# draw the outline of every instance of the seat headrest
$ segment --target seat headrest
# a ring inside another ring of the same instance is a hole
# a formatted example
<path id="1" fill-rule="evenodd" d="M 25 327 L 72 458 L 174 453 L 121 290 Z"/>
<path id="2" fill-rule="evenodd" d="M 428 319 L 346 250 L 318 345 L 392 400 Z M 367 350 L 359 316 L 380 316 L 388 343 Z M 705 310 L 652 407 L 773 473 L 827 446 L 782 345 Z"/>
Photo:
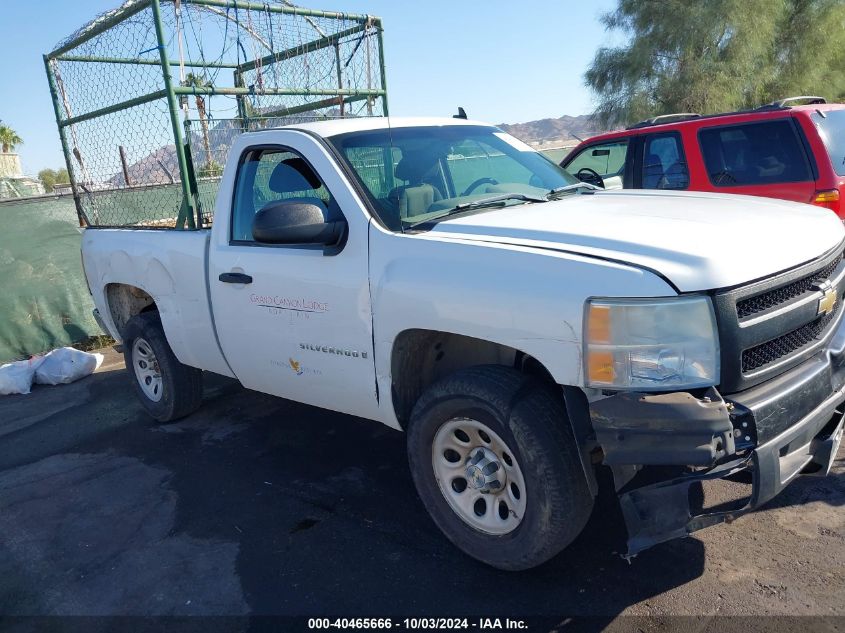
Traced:
<path id="1" fill-rule="evenodd" d="M 396 167 L 394 172 L 396 177 L 407 182 L 415 183 L 419 183 L 436 164 L 438 159 L 437 155 L 434 151 L 426 150 L 417 150 L 409 151 L 403 151 L 403 155 Z"/>
<path id="2" fill-rule="evenodd" d="M 658 167 L 663 168 L 662 162 L 659 156 L 655 154 L 648 154 L 646 162 L 646 167 Z"/>
<path id="3" fill-rule="evenodd" d="M 270 190 L 276 193 L 289 193 L 307 191 L 321 188 L 321 181 L 303 158 L 293 157 L 281 161 L 273 170 L 268 183 Z"/>

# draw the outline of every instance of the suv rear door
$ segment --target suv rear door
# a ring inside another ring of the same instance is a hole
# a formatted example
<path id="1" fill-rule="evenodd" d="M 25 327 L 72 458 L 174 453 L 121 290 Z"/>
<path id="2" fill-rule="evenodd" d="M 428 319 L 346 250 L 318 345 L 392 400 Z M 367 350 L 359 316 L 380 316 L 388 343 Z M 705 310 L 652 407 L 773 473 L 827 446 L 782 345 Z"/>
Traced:
<path id="1" fill-rule="evenodd" d="M 726 124 L 703 125 L 698 131 L 697 138 L 706 174 L 708 189 L 719 192 L 770 197 L 808 203 L 816 190 L 817 169 L 802 131 L 791 116 L 786 117 Z"/>
<path id="2" fill-rule="evenodd" d="M 686 190 L 690 184 L 689 169 L 683 142 L 680 132 L 674 130 L 643 134 L 637 138 L 636 161 L 634 188 L 672 190 Z"/>

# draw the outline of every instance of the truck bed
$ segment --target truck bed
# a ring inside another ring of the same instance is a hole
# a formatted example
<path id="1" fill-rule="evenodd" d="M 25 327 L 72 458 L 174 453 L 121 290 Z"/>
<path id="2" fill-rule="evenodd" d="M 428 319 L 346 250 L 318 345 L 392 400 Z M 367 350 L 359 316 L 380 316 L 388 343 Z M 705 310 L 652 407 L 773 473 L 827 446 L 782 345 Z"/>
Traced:
<path id="1" fill-rule="evenodd" d="M 115 339 L 121 340 L 121 296 L 127 293 L 115 292 L 115 285 L 124 285 L 137 295 L 147 294 L 155 301 L 168 340 L 178 360 L 184 364 L 229 376 L 233 375 L 221 353 L 215 330 L 208 292 L 207 259 L 210 230 L 180 231 L 145 229 L 85 229 L 82 240 L 83 263 L 96 307 L 104 324 Z"/>

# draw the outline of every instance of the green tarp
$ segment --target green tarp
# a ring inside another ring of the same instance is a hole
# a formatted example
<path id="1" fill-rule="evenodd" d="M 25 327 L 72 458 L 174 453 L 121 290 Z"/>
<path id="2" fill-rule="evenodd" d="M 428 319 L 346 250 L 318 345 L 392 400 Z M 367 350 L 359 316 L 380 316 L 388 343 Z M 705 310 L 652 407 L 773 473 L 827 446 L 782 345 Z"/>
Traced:
<path id="1" fill-rule="evenodd" d="M 77 343 L 101 332 L 92 316 L 93 306 L 81 267 L 80 247 L 81 235 L 72 198 L 41 199 L 34 201 L 0 203 L 0 351 L 0 363 L 21 358 L 57 347 Z"/>

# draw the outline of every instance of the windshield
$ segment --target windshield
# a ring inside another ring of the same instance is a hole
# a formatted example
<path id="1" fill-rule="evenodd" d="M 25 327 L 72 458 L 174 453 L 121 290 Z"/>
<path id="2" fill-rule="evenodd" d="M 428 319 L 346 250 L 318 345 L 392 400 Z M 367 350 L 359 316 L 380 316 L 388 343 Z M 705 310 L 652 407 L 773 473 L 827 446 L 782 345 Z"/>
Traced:
<path id="1" fill-rule="evenodd" d="M 377 213 L 384 224 L 393 230 L 399 230 L 423 223 L 430 219 L 442 219 L 452 211 L 461 212 L 494 206 L 525 204 L 543 198 L 551 190 L 579 182 L 551 161 L 522 142 L 495 128 L 486 126 L 455 125 L 451 126 L 413 127 L 373 130 L 343 134 L 329 139 L 342 154 L 370 195 Z M 495 205 L 486 202 L 495 198 Z"/>
<path id="2" fill-rule="evenodd" d="M 827 149 L 835 171 L 840 176 L 845 175 L 845 109 L 839 110 L 826 110 L 824 118 L 818 114 L 813 115 L 813 120 Z"/>

